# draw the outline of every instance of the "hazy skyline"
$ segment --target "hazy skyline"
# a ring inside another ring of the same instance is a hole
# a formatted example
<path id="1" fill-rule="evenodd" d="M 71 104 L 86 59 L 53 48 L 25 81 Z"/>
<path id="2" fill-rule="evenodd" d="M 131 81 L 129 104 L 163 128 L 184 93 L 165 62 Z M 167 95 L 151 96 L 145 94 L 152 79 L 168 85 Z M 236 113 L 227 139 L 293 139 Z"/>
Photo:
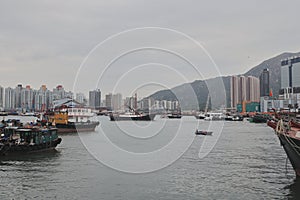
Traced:
<path id="1" fill-rule="evenodd" d="M 298 8 L 300 2 L 296 1 L 237 1 L 169 1 L 63 1 L 1 1 L 0 11 L 0 63 L 1 85 L 5 87 L 14 87 L 19 83 L 37 88 L 44 84 L 50 89 L 61 83 L 67 90 L 72 90 L 76 74 L 82 61 L 95 46 L 109 37 L 120 32 L 141 27 L 159 27 L 177 30 L 190 36 L 199 42 L 212 57 L 219 69 L 220 75 L 210 68 L 209 59 L 192 45 L 180 37 L 171 39 L 167 36 L 151 34 L 141 36 L 137 33 L 135 45 L 141 44 L 147 39 L 155 44 L 163 45 L 167 49 L 177 50 L 182 54 L 187 53 L 191 60 L 195 59 L 197 64 L 201 63 L 199 71 L 203 72 L 203 78 L 179 60 L 172 58 L 168 59 L 168 54 L 150 50 L 135 53 L 121 60 L 113 66 L 104 83 L 98 82 L 97 77 L 82 76 L 79 89 L 86 94 L 97 86 L 105 93 L 109 92 L 125 71 L 144 64 L 152 67 L 140 72 L 133 72 L 116 90 L 126 96 L 131 93 L 140 85 L 147 83 L 157 83 L 157 87 L 153 84 L 146 88 L 143 94 L 167 87 L 173 87 L 182 83 L 222 75 L 242 74 L 264 60 L 284 52 L 299 52 L 298 44 L 300 27 L 295 23 L 299 16 Z M 96 51 L 93 59 L 114 58 L 123 50 L 134 47 L 130 42 L 124 44 L 124 37 L 120 43 L 112 42 L 104 49 Z M 105 65 L 97 60 L 92 60 L 96 65 L 91 66 L 90 72 L 93 76 L 94 69 L 100 71 Z M 170 75 L 170 66 L 175 68 L 174 75 Z M 147 78 L 143 77 L 147 71 Z M 164 79 L 163 83 L 157 81 Z M 136 78 L 136 82 L 131 80 Z"/>

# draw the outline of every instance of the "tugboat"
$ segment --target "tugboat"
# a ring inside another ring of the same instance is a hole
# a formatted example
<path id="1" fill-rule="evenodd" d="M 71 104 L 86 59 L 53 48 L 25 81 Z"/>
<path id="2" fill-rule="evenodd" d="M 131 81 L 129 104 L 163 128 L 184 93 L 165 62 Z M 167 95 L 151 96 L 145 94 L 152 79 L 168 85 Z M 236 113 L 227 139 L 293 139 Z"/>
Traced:
<path id="1" fill-rule="evenodd" d="M 42 151 L 51 150 L 55 149 L 56 146 L 61 143 L 62 139 L 58 137 L 56 128 L 47 128 L 33 127 L 29 128 L 19 127 L 5 127 L 2 131 L 0 142 L 0 156 L 25 154 Z"/>

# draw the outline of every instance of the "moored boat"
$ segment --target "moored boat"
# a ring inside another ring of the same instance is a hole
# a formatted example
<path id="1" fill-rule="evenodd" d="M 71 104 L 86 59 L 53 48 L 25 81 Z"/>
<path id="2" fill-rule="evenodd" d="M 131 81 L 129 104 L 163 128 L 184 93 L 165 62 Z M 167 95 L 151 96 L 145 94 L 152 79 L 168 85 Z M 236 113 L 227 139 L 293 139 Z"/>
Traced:
<path id="1" fill-rule="evenodd" d="M 266 122 L 270 119 L 269 116 L 262 115 L 258 114 L 255 115 L 249 118 L 249 122 L 256 123 L 268 123 Z"/>
<path id="2" fill-rule="evenodd" d="M 205 119 L 205 117 L 206 117 L 204 113 L 200 113 L 199 115 L 195 115 L 196 119 Z"/>
<path id="3" fill-rule="evenodd" d="M 53 125 L 58 129 L 58 133 L 67 133 L 86 132 L 93 132 L 100 123 L 99 121 L 92 121 L 88 120 L 84 121 L 71 121 L 69 117 L 69 112 L 58 111 L 60 112 L 56 112 L 51 115 L 48 120 Z"/>
<path id="4" fill-rule="evenodd" d="M 167 117 L 170 119 L 178 119 L 182 118 L 182 115 L 179 113 L 170 113 L 172 114 L 168 114 Z"/>
<path id="5" fill-rule="evenodd" d="M 116 113 L 111 113 L 110 116 L 109 115 L 111 121 L 126 121 L 130 120 L 135 121 L 150 121 L 154 120 L 155 116 L 156 116 L 155 114 L 145 113 L 126 113 L 122 114 Z"/>
<path id="6" fill-rule="evenodd" d="M 287 124 L 284 123 L 282 119 L 278 121 L 276 126 L 274 130 L 278 137 L 280 141 L 280 142 L 283 147 L 294 170 L 296 174 L 297 179 L 299 179 L 300 177 L 300 128 L 291 127 Z"/>
<path id="7" fill-rule="evenodd" d="M 19 127 L 5 127 L 2 132 L 1 136 L 0 145 L 0 156 L 25 154 L 42 151 L 51 150 L 55 149 L 56 146 L 61 143 L 62 139 L 58 137 L 56 128 L 47 128 L 33 127 L 29 128 Z"/>
<path id="8" fill-rule="evenodd" d="M 198 128 L 195 132 L 196 135 L 212 135 L 213 132 L 212 131 L 198 130 Z"/>
<path id="9" fill-rule="evenodd" d="M 204 120 L 209 121 L 219 121 L 224 120 L 224 117 L 223 113 L 217 113 L 209 112 L 205 114 L 205 116 Z"/>

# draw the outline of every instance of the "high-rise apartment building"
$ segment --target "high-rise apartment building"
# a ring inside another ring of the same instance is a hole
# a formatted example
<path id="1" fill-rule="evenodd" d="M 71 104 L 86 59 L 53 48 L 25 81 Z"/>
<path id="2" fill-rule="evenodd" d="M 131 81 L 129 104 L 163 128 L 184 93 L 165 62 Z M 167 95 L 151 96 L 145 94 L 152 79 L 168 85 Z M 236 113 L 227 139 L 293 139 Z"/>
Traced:
<path id="1" fill-rule="evenodd" d="M 267 69 L 264 69 L 260 76 L 260 96 L 263 97 L 269 96 L 270 92 L 270 86 L 269 84 L 270 80 L 270 76 L 269 69 L 265 68 Z"/>
<path id="2" fill-rule="evenodd" d="M 281 61 L 281 88 L 284 89 L 289 88 L 293 88 L 300 87 L 300 57 L 292 57 L 294 58 L 289 58 Z"/>
<path id="3" fill-rule="evenodd" d="M 12 88 L 9 87 L 5 89 L 5 110 L 11 110 L 15 109 L 15 90 Z"/>
<path id="4" fill-rule="evenodd" d="M 16 88 L 15 89 L 15 108 L 18 109 L 22 108 L 21 101 L 21 93 L 23 89 L 22 84 L 18 84 Z"/>
<path id="5" fill-rule="evenodd" d="M 239 98 L 238 94 L 239 88 L 239 78 L 236 76 L 232 76 L 231 79 L 231 108 L 236 108 L 236 106 L 238 103 Z"/>
<path id="6" fill-rule="evenodd" d="M 237 104 L 240 104 L 244 102 L 259 102 L 260 98 L 260 88 L 259 79 L 255 77 L 251 76 L 246 77 L 244 76 L 239 76 L 241 77 L 236 76 L 232 76 L 231 79 L 231 106 L 232 108 L 236 108 Z"/>
<path id="7" fill-rule="evenodd" d="M 4 107 L 4 89 L 1 85 L 0 87 L 0 109 L 3 109 Z"/>
<path id="8" fill-rule="evenodd" d="M 33 110 L 34 96 L 32 95 L 34 95 L 33 91 L 29 85 L 27 85 L 26 88 L 24 88 L 21 92 L 21 108 L 25 110 L 29 111 Z"/>
<path id="9" fill-rule="evenodd" d="M 89 94 L 89 106 L 95 108 L 100 108 L 101 104 L 101 93 L 100 89 L 98 89 L 96 90 L 90 91 Z"/>

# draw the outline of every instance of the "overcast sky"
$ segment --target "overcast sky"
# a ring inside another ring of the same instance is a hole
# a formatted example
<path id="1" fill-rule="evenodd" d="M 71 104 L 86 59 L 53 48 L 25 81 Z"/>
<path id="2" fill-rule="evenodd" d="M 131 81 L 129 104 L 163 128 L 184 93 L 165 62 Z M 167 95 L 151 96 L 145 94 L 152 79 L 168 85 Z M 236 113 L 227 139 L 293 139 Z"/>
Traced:
<path id="1" fill-rule="evenodd" d="M 37 88 L 44 83 L 51 89 L 58 84 L 64 85 L 67 90 L 72 90 L 75 84 L 75 90 L 87 91 L 98 87 L 105 93 L 110 91 L 121 92 L 126 96 L 139 88 L 143 88 L 142 96 L 158 89 L 166 88 L 197 79 L 203 79 L 220 75 L 229 75 L 243 73 L 264 60 L 284 52 L 299 52 L 300 30 L 298 20 L 300 16 L 300 2 L 279 0 L 260 1 L 256 0 L 196 1 L 153 0 L 149 1 L 108 0 L 80 1 L 74 0 L 64 1 L 26 0 L 28 1 L 0 0 L 0 86 L 14 86 L 19 83 Z M 93 51 L 79 70 L 80 65 L 92 49 L 97 45 L 113 35 L 128 30 L 143 27 L 160 27 L 165 29 L 155 30 L 151 29 L 130 31 L 114 37 L 99 46 Z M 110 65 L 108 70 L 104 72 L 105 67 L 113 60 L 127 52 L 131 52 Z M 200 43 L 203 49 L 190 40 L 181 33 L 188 35 Z M 196 65 L 196 69 L 183 59 L 184 57 Z M 208 52 L 219 69 L 211 69 L 216 67 L 206 53 Z M 146 48 L 138 51 L 132 49 Z M 173 32 L 166 29 L 171 29 L 179 32 Z M 156 47 L 152 50 L 145 47 Z M 78 73 L 78 79 L 75 78 Z"/>

